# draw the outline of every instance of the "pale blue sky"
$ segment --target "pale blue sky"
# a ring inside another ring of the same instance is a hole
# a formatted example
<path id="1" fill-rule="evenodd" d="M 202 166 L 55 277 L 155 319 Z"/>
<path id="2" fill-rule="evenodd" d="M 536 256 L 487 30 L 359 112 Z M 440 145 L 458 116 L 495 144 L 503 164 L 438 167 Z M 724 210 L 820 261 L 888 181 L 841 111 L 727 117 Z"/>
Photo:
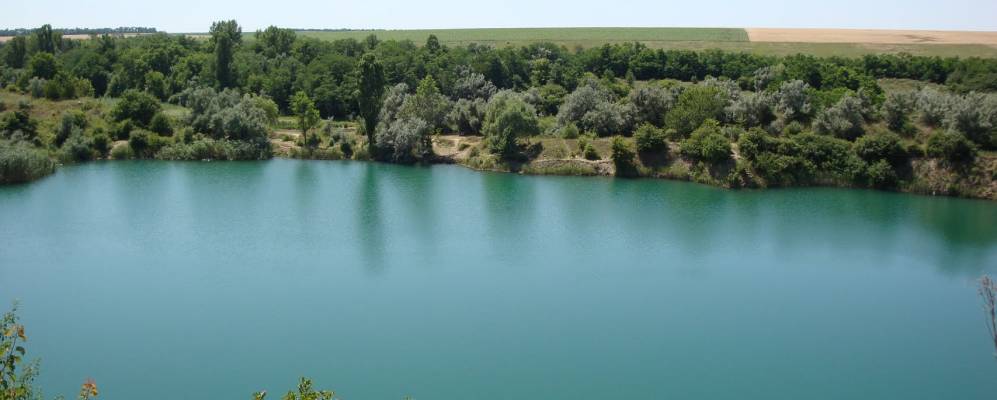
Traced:
<path id="1" fill-rule="evenodd" d="M 377 28 L 390 29 L 425 28 L 607 26 L 774 27 L 863 28 L 904 29 L 997 30 L 997 0 L 918 0 L 896 1 L 868 0 L 792 1 L 770 0 L 739 1 L 727 0 L 678 1 L 670 0 L 617 0 L 613 1 L 569 0 L 546 1 L 536 0 L 475 1 L 445 0 L 374 0 L 367 1 L 289 0 L 258 2 L 243 0 L 169 0 L 152 2 L 132 0 L 81 1 L 77 0 L 10 0 L 0 15 L 0 27 L 32 27 L 47 23 L 59 27 L 152 26 L 171 32 L 205 32 L 213 20 L 236 18 L 247 32 L 272 25 L 300 28 Z"/>

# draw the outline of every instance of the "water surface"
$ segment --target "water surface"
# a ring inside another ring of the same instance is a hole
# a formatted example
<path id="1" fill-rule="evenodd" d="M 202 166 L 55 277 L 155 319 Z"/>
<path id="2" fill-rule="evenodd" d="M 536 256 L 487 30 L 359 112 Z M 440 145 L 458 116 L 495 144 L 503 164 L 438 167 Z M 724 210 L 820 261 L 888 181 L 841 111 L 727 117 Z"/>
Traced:
<path id="1" fill-rule="evenodd" d="M 454 166 L 404 167 L 366 163 L 275 160 L 221 163 L 115 162 L 63 168 L 53 176 L 28 185 L 0 187 L 0 303 L 20 298 L 30 356 L 43 360 L 39 383 L 48 395 L 73 396 L 87 376 L 96 379 L 103 399 L 245 398 L 263 388 L 276 395 L 293 387 L 298 376 L 308 376 L 345 399 L 390 399 L 629 398 L 990 399 L 997 390 L 997 365 L 972 281 L 983 272 L 997 272 L 997 203 L 844 189 L 729 191 L 682 182 L 520 176 L 474 172 Z"/>

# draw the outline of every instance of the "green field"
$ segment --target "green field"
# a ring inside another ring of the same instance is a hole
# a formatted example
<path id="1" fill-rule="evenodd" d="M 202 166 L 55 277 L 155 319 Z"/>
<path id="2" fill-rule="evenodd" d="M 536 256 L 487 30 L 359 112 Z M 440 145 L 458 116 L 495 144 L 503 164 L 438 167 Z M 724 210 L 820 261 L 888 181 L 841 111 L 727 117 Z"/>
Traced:
<path id="1" fill-rule="evenodd" d="M 573 49 L 577 47 L 588 48 L 608 43 L 641 42 L 651 48 L 700 50 L 717 49 L 732 51 L 743 51 L 767 55 L 785 55 L 801 53 L 823 56 L 859 57 L 866 54 L 893 53 L 905 52 L 925 56 L 997 57 L 997 48 L 985 45 L 963 44 L 874 44 L 852 43 L 793 43 L 750 42 L 746 30 L 738 28 L 492 28 L 488 29 L 378 30 L 326 31 L 299 31 L 298 35 L 326 40 L 333 40 L 350 38 L 361 40 L 372 34 L 383 40 L 410 40 L 418 44 L 424 43 L 430 34 L 436 35 L 442 44 L 450 46 L 462 46 L 472 43 L 484 44 L 496 47 L 517 46 L 543 41 L 555 43 Z M 245 33 L 250 41 L 253 33 Z"/>

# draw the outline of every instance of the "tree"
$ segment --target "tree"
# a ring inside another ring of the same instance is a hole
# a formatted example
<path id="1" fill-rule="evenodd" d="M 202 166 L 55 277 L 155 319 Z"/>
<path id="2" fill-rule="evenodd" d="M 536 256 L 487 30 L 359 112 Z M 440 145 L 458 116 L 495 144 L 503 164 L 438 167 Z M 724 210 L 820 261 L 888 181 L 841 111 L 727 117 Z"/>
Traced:
<path id="1" fill-rule="evenodd" d="M 28 68 L 29 72 L 29 76 L 45 79 L 53 79 L 59 71 L 58 61 L 56 59 L 51 53 L 40 52 L 31 57 Z"/>
<path id="2" fill-rule="evenodd" d="M 534 135 L 539 133 L 539 126 L 536 112 L 533 106 L 527 103 L 519 94 L 509 91 L 501 91 L 491 98 L 487 106 L 482 130 L 488 142 L 489 149 L 494 153 L 504 157 L 511 157 L 518 154 L 517 138 L 521 136 Z"/>
<path id="3" fill-rule="evenodd" d="M 258 31 L 254 34 L 257 40 L 257 49 L 267 57 L 272 58 L 278 56 L 290 54 L 296 38 L 296 34 L 293 30 L 280 28 L 273 26 L 269 26 L 263 31 Z"/>
<path id="4" fill-rule="evenodd" d="M 215 76 L 218 83 L 221 88 L 226 88 L 235 86 L 234 69 L 233 64 L 234 50 L 242 42 L 241 28 L 235 20 L 221 21 L 213 23 L 210 29 L 211 43 L 214 48 L 215 62 Z"/>
<path id="5" fill-rule="evenodd" d="M 23 36 L 14 36 L 4 47 L 6 51 L 4 59 L 7 65 L 13 68 L 23 68 L 27 54 L 27 39 Z"/>
<path id="6" fill-rule="evenodd" d="M 675 107 L 666 115 L 666 126 L 676 130 L 680 136 L 685 137 L 708 120 L 718 120 L 723 116 L 724 110 L 727 105 L 727 99 L 722 97 L 722 93 L 719 89 L 712 87 L 696 86 L 685 90 L 679 97 Z"/>
<path id="7" fill-rule="evenodd" d="M 160 109 L 160 104 L 158 100 L 148 93 L 132 89 L 124 92 L 121 98 L 111 111 L 110 115 L 116 121 L 130 120 L 144 127 L 148 126 L 154 116 Z"/>
<path id="8" fill-rule="evenodd" d="M 291 107 L 292 113 L 296 116 L 299 130 L 301 130 L 303 142 L 306 147 L 315 147 L 318 142 L 309 141 L 307 132 L 318 124 L 320 118 L 318 110 L 316 109 L 313 101 L 303 91 L 299 91 L 291 98 Z"/>
<path id="9" fill-rule="evenodd" d="M 364 131 L 368 138 L 368 145 L 373 149 L 375 145 L 375 132 L 378 121 L 378 116 L 381 103 L 381 99 L 384 92 L 385 79 L 382 65 L 378 61 L 374 54 L 368 53 L 362 56 L 359 65 L 360 82 L 357 97 L 359 113 L 364 122 Z"/>
<path id="10" fill-rule="evenodd" d="M 435 80 L 431 75 L 428 75 L 420 81 L 415 94 L 407 97 L 401 109 L 401 113 L 407 117 L 416 117 L 421 119 L 429 125 L 430 130 L 434 132 L 446 126 L 446 117 L 450 110 L 451 105 L 448 99 L 440 93 Z"/>
<path id="11" fill-rule="evenodd" d="M 35 48 L 36 51 L 45 53 L 54 54 L 58 47 L 57 35 L 52 29 L 51 25 L 45 24 L 34 31 L 33 36 Z"/>

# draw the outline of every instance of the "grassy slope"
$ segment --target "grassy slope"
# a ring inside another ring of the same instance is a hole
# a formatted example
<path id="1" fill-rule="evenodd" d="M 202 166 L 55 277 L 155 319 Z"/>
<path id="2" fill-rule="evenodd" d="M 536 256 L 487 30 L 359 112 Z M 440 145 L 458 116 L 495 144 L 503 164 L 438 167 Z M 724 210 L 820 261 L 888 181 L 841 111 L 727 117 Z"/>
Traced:
<path id="1" fill-rule="evenodd" d="M 386 30 L 368 31 L 300 31 L 299 35 L 327 40 L 352 38 L 361 40 L 372 33 L 382 40 L 410 40 L 421 45 L 430 34 L 435 34 L 444 45 L 460 46 L 472 43 L 486 44 L 498 47 L 522 45 L 542 41 L 549 41 L 571 48 L 580 47 L 587 48 L 609 43 L 617 43 L 639 41 L 652 48 L 701 50 L 712 49 L 749 52 L 768 55 L 785 55 L 801 53 L 823 56 L 835 56 L 856 57 L 868 54 L 906 52 L 917 55 L 941 56 L 982 57 L 997 57 L 997 48 L 984 45 L 923 44 L 804 43 L 780 43 L 750 42 L 746 31 L 736 28 L 495 28 L 487 29 Z"/>

